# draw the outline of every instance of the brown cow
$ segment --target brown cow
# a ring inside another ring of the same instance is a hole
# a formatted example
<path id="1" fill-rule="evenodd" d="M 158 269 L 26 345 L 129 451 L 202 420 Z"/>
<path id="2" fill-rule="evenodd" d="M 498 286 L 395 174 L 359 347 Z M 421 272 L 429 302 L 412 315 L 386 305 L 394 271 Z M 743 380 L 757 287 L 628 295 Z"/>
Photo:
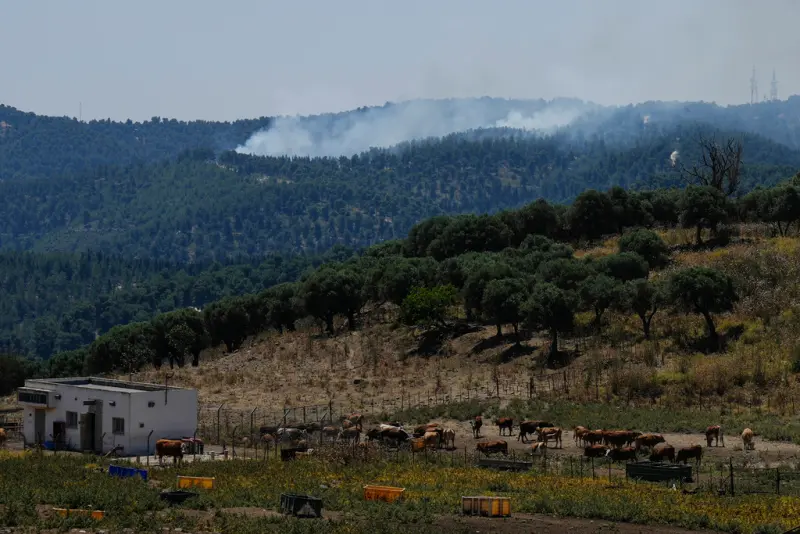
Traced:
<path id="1" fill-rule="evenodd" d="M 625 430 L 617 430 L 615 431 L 603 431 L 603 440 L 606 445 L 616 448 L 624 446 L 630 446 L 641 433 Z"/>
<path id="2" fill-rule="evenodd" d="M 440 441 L 440 433 L 433 431 L 427 431 L 423 436 L 423 440 L 426 447 L 433 448 L 438 448 Z"/>
<path id="3" fill-rule="evenodd" d="M 575 446 L 584 445 L 584 437 L 587 432 L 589 432 L 588 428 L 581 426 L 576 426 L 573 430 L 573 435 Z"/>
<path id="4" fill-rule="evenodd" d="M 606 456 L 610 458 L 611 462 L 619 462 L 637 459 L 636 449 L 632 447 L 625 447 L 621 448 L 608 449 Z"/>
<path id="5" fill-rule="evenodd" d="M 694 458 L 698 466 L 700 465 L 702 454 L 702 445 L 693 445 L 693 446 L 682 448 L 678 450 L 676 457 L 676 463 L 682 463 L 686 464 L 688 460 Z"/>
<path id="6" fill-rule="evenodd" d="M 664 442 L 655 445 L 650 456 L 650 461 L 662 461 L 667 458 L 670 462 L 675 462 L 675 447 Z"/>
<path id="7" fill-rule="evenodd" d="M 745 451 L 750 450 L 754 450 L 755 446 L 754 440 L 755 434 L 750 428 L 745 428 L 741 435 L 743 443 L 743 447 Z"/>
<path id="8" fill-rule="evenodd" d="M 442 437 L 443 439 L 444 447 L 448 449 L 455 449 L 455 441 L 456 433 L 454 429 L 450 428 L 446 428 L 443 433 Z"/>
<path id="9" fill-rule="evenodd" d="M 650 434 L 643 434 L 637 437 L 635 440 L 637 450 L 640 450 L 645 447 L 648 448 L 652 448 L 661 443 L 665 443 L 665 439 L 662 435 L 649 433 Z"/>
<path id="10" fill-rule="evenodd" d="M 1 428 L 0 429 L 0 448 L 6 447 L 5 446 L 5 444 L 7 439 L 7 435 L 5 429 Z"/>
<path id="11" fill-rule="evenodd" d="M 518 441 L 527 442 L 527 435 L 537 433 L 540 429 L 549 427 L 553 427 L 554 425 L 548 422 L 544 421 L 524 421 L 520 423 L 519 428 Z"/>
<path id="12" fill-rule="evenodd" d="M 603 442 L 604 436 L 603 430 L 588 430 L 583 436 L 583 440 L 585 444 L 592 445 L 599 444 Z"/>
<path id="13" fill-rule="evenodd" d="M 438 432 L 444 431 L 439 423 L 426 423 L 415 427 L 413 433 L 415 437 L 421 437 L 427 432 L 431 431 Z"/>
<path id="14" fill-rule="evenodd" d="M 584 456 L 591 458 L 599 458 L 605 456 L 607 451 L 606 447 L 602 445 L 595 444 L 593 445 L 589 445 L 584 448 Z"/>
<path id="15" fill-rule="evenodd" d="M 508 430 L 509 435 L 513 435 L 513 418 L 504 417 L 500 417 L 497 421 L 497 425 L 499 429 L 499 435 L 502 436 L 504 435 L 504 430 Z"/>
<path id="16" fill-rule="evenodd" d="M 477 439 L 480 437 L 480 430 L 482 426 L 482 416 L 479 415 L 475 417 L 474 421 L 471 421 L 470 424 L 472 428 L 474 438 Z"/>
<path id="17" fill-rule="evenodd" d="M 724 438 L 721 425 L 714 425 L 708 427 L 705 431 L 705 435 L 708 447 L 712 447 L 712 440 L 716 439 L 716 446 L 719 446 L 720 440 L 722 440 L 722 445 L 724 448 Z"/>
<path id="18" fill-rule="evenodd" d="M 171 456 L 173 459 L 173 463 L 181 463 L 184 453 L 185 444 L 180 440 L 160 439 L 156 441 L 155 448 L 155 453 L 159 460 L 159 465 L 161 465 L 164 456 Z"/>
<path id="19" fill-rule="evenodd" d="M 504 456 L 508 456 L 508 443 L 503 440 L 493 440 L 495 441 L 481 442 L 477 443 L 476 447 L 479 453 L 482 453 L 488 456 L 495 453 L 501 452 Z"/>
<path id="20" fill-rule="evenodd" d="M 557 427 L 547 427 L 545 428 L 540 428 L 538 431 L 538 440 L 542 441 L 546 444 L 552 438 L 555 442 L 555 448 L 563 448 L 562 435 L 562 429 Z"/>

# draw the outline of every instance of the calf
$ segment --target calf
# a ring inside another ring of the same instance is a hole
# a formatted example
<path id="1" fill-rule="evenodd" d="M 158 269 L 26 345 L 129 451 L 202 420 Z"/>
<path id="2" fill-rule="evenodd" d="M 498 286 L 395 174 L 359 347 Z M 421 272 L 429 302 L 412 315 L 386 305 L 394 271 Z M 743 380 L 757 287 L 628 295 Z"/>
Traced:
<path id="1" fill-rule="evenodd" d="M 443 439 L 444 447 L 450 449 L 455 449 L 455 440 L 456 434 L 454 429 L 450 428 L 446 428 L 443 433 L 442 437 Z"/>
<path id="2" fill-rule="evenodd" d="M 755 446 L 754 440 L 755 434 L 750 428 L 745 428 L 741 435 L 744 451 L 750 450 L 754 450 Z"/>
<path id="3" fill-rule="evenodd" d="M 650 461 L 662 461 L 666 459 L 673 463 L 675 459 L 675 449 L 673 446 L 666 443 L 660 443 L 654 447 L 650 456 Z"/>
<path id="4" fill-rule="evenodd" d="M 585 444 L 584 439 L 585 434 L 590 431 L 588 428 L 581 426 L 576 426 L 573 430 L 573 435 L 575 446 L 582 446 Z"/>
<path id="5" fill-rule="evenodd" d="M 505 456 L 509 455 L 508 454 L 508 443 L 503 440 L 493 440 L 495 441 L 481 442 L 476 444 L 476 449 L 481 453 L 488 455 L 500 452 Z"/>
<path id="6" fill-rule="evenodd" d="M 499 433 L 502 437 L 504 434 L 504 430 L 508 430 L 508 435 L 513 435 L 513 418 L 504 417 L 500 417 L 497 421 L 497 425 L 499 429 Z"/>
<path id="7" fill-rule="evenodd" d="M 520 439 L 523 443 L 527 442 L 527 435 L 537 433 L 540 429 L 545 428 L 554 427 L 551 423 L 544 421 L 524 421 L 519 424 L 518 442 Z"/>
<path id="8" fill-rule="evenodd" d="M 724 437 L 722 431 L 721 425 L 715 425 L 713 426 L 709 426 L 705 431 L 705 435 L 708 447 L 712 447 L 712 440 L 716 439 L 716 446 L 719 446 L 720 440 L 722 440 L 722 445 L 724 448 Z"/>
<path id="9" fill-rule="evenodd" d="M 693 445 L 693 446 L 682 448 L 678 450 L 675 461 L 678 463 L 682 463 L 686 464 L 688 460 L 694 458 L 698 466 L 700 465 L 702 454 L 702 449 L 701 445 Z"/>
<path id="10" fill-rule="evenodd" d="M 637 458 L 636 449 L 632 447 L 626 447 L 622 448 L 609 449 L 606 453 L 606 456 L 613 462 L 619 462 L 631 460 L 635 461 Z"/>
<path id="11" fill-rule="evenodd" d="M 482 418 L 479 414 L 474 420 L 470 422 L 472 429 L 474 438 L 477 439 L 480 437 L 480 430 L 482 426 Z"/>
<path id="12" fill-rule="evenodd" d="M 562 435 L 562 429 L 555 427 L 549 427 L 547 428 L 540 428 L 538 432 L 538 439 L 546 444 L 548 440 L 553 439 L 557 448 L 563 448 Z"/>
<path id="13" fill-rule="evenodd" d="M 607 449 L 604 445 L 595 444 L 593 445 L 589 445 L 584 448 L 584 456 L 590 458 L 598 458 L 606 456 Z"/>

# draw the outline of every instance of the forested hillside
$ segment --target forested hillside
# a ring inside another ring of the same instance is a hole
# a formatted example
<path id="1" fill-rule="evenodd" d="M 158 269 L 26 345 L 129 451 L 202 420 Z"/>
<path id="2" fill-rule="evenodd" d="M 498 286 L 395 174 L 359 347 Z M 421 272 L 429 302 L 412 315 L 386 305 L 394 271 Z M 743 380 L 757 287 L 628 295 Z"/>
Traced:
<path id="1" fill-rule="evenodd" d="M 587 188 L 604 189 L 617 185 L 628 188 L 684 185 L 677 168 L 669 160 L 679 138 L 681 160 L 695 161 L 700 153 L 694 138 L 704 129 L 693 126 L 673 130 L 671 134 L 644 134 L 637 145 L 620 149 L 599 140 L 579 142 L 564 134 L 546 137 L 524 136 L 475 139 L 458 133 L 441 139 L 406 144 L 396 149 L 375 150 L 349 158 L 254 157 L 225 151 L 216 160 L 212 151 L 200 149 L 183 153 L 176 161 L 100 168 L 83 175 L 56 180 L 38 179 L 0 183 L 0 249 L 75 252 L 94 250 L 130 257 L 164 259 L 180 263 L 218 261 L 241 257 L 259 257 L 272 252 L 321 253 L 337 244 L 357 248 L 404 236 L 416 222 L 439 214 L 492 213 L 539 199 L 567 203 Z M 800 169 L 800 153 L 755 135 L 744 135 L 745 165 L 741 188 L 745 192 L 757 184 L 772 184 Z"/>
<path id="2" fill-rule="evenodd" d="M 125 259 L 101 253 L 64 254 L 58 253 L 39 254 L 10 252 L 0 253 L 0 353 L 22 354 L 45 359 L 57 352 L 75 349 L 93 342 L 97 335 L 104 333 L 116 325 L 150 320 L 156 314 L 187 307 L 202 307 L 225 296 L 253 293 L 283 282 L 293 282 L 307 269 L 327 261 L 347 259 L 352 255 L 351 251 L 336 247 L 323 256 L 271 255 L 251 263 L 225 264 L 178 264 L 162 261 Z"/>
<path id="3" fill-rule="evenodd" d="M 709 350 L 717 350 L 718 334 L 714 315 L 728 310 L 742 297 L 759 316 L 772 317 L 794 298 L 794 290 L 785 286 L 767 302 L 760 295 L 762 284 L 734 283 L 726 273 L 704 268 L 675 271 L 657 281 L 648 276 L 670 264 L 670 249 L 651 228 L 683 227 L 691 230 L 697 249 L 726 243 L 735 233 L 728 225 L 735 222 L 757 222 L 772 227 L 775 235 L 796 232 L 800 221 L 800 176 L 769 189 L 760 188 L 736 201 L 717 187 L 692 185 L 683 190 L 661 190 L 638 193 L 615 188 L 607 192 L 584 191 L 570 207 L 538 201 L 518 210 L 492 215 L 433 217 L 414 226 L 406 239 L 375 245 L 356 257 L 325 263 L 293 283 L 284 283 L 254 294 L 225 298 L 205 306 L 202 312 L 184 309 L 160 315 L 152 320 L 115 327 L 83 349 L 60 354 L 27 372 L 51 374 L 99 373 L 138 368 L 150 364 L 199 362 L 202 351 L 217 344 L 236 351 L 248 337 L 270 328 L 294 330 L 297 321 L 310 319 L 332 335 L 336 330 L 335 318 L 342 318 L 350 329 L 358 328 L 364 310 L 389 303 L 399 306 L 401 321 L 431 329 L 447 328 L 457 316 L 453 307 L 459 304 L 467 321 L 496 325 L 499 334 L 505 325 L 544 331 L 552 338 L 550 358 L 557 358 L 558 335 L 573 330 L 576 312 L 591 312 L 594 327 L 600 327 L 604 313 L 612 308 L 638 316 L 644 336 L 648 338 L 654 314 L 665 307 L 704 317 Z M 570 243 L 583 242 L 620 232 L 618 253 L 597 259 L 592 256 L 576 257 Z"/>
<path id="4" fill-rule="evenodd" d="M 96 120 L 81 122 L 74 118 L 45 116 L 23 112 L 12 107 L 0 105 L 0 181 L 40 178 L 56 179 L 65 176 L 79 175 L 99 166 L 154 162 L 174 157 L 182 151 L 199 147 L 209 147 L 215 150 L 229 150 L 244 142 L 254 131 L 268 126 L 271 119 L 265 117 L 234 122 L 182 121 L 157 117 L 142 123 Z"/>

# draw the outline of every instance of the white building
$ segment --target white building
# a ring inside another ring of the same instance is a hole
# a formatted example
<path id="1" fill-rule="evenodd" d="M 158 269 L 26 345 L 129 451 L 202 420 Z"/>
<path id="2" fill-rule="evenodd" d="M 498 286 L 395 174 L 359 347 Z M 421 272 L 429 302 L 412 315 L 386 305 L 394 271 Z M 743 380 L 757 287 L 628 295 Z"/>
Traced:
<path id="1" fill-rule="evenodd" d="M 155 442 L 162 438 L 192 437 L 197 429 L 198 399 L 197 390 L 156 384 L 141 383 L 92 377 L 59 379 L 33 379 L 25 381 L 25 386 L 18 389 L 18 401 L 24 407 L 23 432 L 27 443 L 61 441 L 68 449 L 103 453 L 121 445 L 121 455 L 144 455 L 153 452 Z"/>

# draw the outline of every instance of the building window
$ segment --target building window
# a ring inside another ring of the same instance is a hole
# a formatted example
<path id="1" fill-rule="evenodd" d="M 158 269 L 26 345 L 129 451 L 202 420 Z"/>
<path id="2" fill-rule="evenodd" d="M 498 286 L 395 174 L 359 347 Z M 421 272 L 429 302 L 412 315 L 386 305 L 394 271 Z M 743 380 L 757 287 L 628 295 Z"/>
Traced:
<path id="1" fill-rule="evenodd" d="M 124 434 L 124 418 L 112 418 L 112 430 L 113 434 Z"/>
<path id="2" fill-rule="evenodd" d="M 66 414 L 66 424 L 67 428 L 78 428 L 78 416 L 77 412 L 67 411 Z"/>
<path id="3" fill-rule="evenodd" d="M 18 402 L 25 403 L 38 404 L 47 405 L 47 394 L 41 393 L 36 393 L 24 391 L 20 391 L 18 394 Z"/>

